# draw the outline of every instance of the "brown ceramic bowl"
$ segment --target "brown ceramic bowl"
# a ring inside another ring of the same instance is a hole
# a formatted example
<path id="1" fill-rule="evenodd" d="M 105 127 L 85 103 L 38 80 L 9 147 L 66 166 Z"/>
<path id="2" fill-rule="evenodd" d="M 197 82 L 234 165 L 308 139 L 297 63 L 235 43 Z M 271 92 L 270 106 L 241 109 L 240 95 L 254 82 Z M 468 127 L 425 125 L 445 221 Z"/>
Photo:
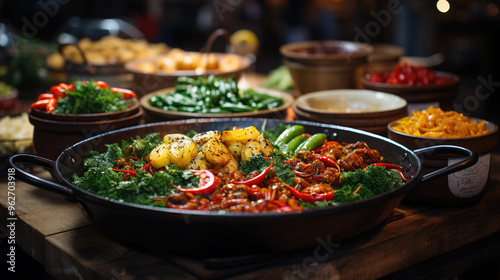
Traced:
<path id="1" fill-rule="evenodd" d="M 356 128 L 384 135 L 387 131 L 387 124 L 392 121 L 407 115 L 407 102 L 402 98 L 392 94 L 367 90 L 344 89 L 313 92 L 299 97 L 294 101 L 293 109 L 298 119 L 308 120 Z"/>
<path id="2" fill-rule="evenodd" d="M 34 109 L 29 112 L 33 115 L 37 117 L 49 120 L 60 121 L 88 122 L 93 121 L 99 121 L 105 119 L 113 119 L 122 118 L 122 117 L 136 114 L 140 109 L 140 105 L 138 99 L 132 99 L 129 108 L 122 110 L 113 112 L 105 113 L 81 114 L 50 114 L 43 110 Z"/>
<path id="3" fill-rule="evenodd" d="M 34 154 L 51 159 L 56 159 L 61 152 L 68 147 L 78 142 L 102 133 L 139 124 L 142 119 L 144 113 L 136 101 L 135 105 L 126 110 L 110 113 L 79 115 L 71 115 L 66 118 L 62 115 L 52 115 L 33 110 L 28 113 L 29 121 L 34 126 L 33 141 Z"/>
<path id="4" fill-rule="evenodd" d="M 241 61 L 241 66 L 237 69 L 233 71 L 223 71 L 216 69 L 210 69 L 202 72 L 191 70 L 163 71 L 152 73 L 141 71 L 141 65 L 145 63 L 151 63 L 156 65 L 162 56 L 147 58 L 136 59 L 128 62 L 125 65 L 125 69 L 129 72 L 133 74 L 135 86 L 132 88 L 140 98 L 148 93 L 158 90 L 175 86 L 178 77 L 184 76 L 193 77 L 206 76 L 213 75 L 228 78 L 233 76 L 238 80 L 246 70 L 251 66 L 251 60 L 247 57 L 237 55 Z M 213 53 L 218 58 L 228 55 L 223 53 Z M 231 55 L 235 56 L 235 54 L 229 54 Z"/>
<path id="5" fill-rule="evenodd" d="M 476 137 L 458 138 L 436 138 L 412 136 L 395 130 L 392 128 L 397 121 L 394 121 L 388 124 L 388 138 L 389 138 L 413 150 L 430 146 L 439 145 L 452 145 L 464 147 L 473 151 L 479 155 L 479 161 L 473 166 L 462 171 L 451 174 L 430 182 L 422 183 L 406 196 L 407 200 L 425 204 L 441 206 L 457 206 L 470 204 L 478 202 L 487 190 L 486 185 L 489 176 L 490 162 L 490 153 L 497 147 L 499 140 L 499 130 L 497 125 L 489 121 L 485 121 L 485 128 L 489 130 L 488 134 Z M 459 159 L 454 155 L 430 155 L 423 161 L 424 173 L 428 173 L 451 164 Z M 481 122 L 482 120 L 472 118 L 473 121 Z"/>
<path id="6" fill-rule="evenodd" d="M 452 104 L 458 92 L 459 77 L 453 74 L 445 72 L 436 71 L 435 74 L 442 77 L 447 76 L 451 77 L 451 82 L 447 84 L 434 85 L 412 86 L 381 83 L 368 81 L 365 74 L 361 78 L 361 86 L 366 89 L 391 93 L 399 96 L 407 100 L 408 104 L 408 111 L 411 115 L 412 110 L 419 110 L 428 108 L 430 106 L 439 107 L 445 110 L 452 110 Z"/>
<path id="7" fill-rule="evenodd" d="M 268 94 L 272 96 L 283 98 L 283 104 L 275 108 L 266 110 L 262 110 L 254 112 L 228 113 L 195 113 L 171 111 L 160 109 L 149 104 L 149 99 L 154 96 L 172 93 L 175 89 L 174 87 L 160 90 L 147 94 L 141 98 L 140 103 L 146 114 L 146 122 L 152 122 L 170 120 L 175 120 L 197 118 L 230 118 L 234 117 L 267 118 L 274 118 L 285 119 L 287 108 L 291 106 L 294 100 L 293 96 L 286 92 L 264 88 L 255 88 L 256 91 Z"/>
<path id="8" fill-rule="evenodd" d="M 302 94 L 323 90 L 355 87 L 355 72 L 358 67 L 367 64 L 368 56 L 373 53 L 373 47 L 365 44 L 343 41 L 305 41 L 284 45 L 279 49 L 284 58 L 284 63 L 289 69 L 296 89 Z"/>

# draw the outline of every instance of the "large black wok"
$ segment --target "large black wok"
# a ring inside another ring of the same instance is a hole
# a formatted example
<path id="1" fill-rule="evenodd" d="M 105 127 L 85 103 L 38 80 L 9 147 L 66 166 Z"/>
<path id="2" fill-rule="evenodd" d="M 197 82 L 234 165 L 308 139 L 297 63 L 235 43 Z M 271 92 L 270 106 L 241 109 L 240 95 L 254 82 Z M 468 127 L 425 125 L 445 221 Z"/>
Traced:
<path id="1" fill-rule="evenodd" d="M 365 200 L 340 206 L 304 210 L 299 213 L 264 213 L 260 214 L 242 213 L 226 213 L 191 211 L 144 206 L 112 200 L 81 190 L 71 183 L 72 174 L 83 174 L 83 161 L 91 150 L 106 151 L 105 144 L 116 143 L 137 135 L 144 136 L 150 132 L 171 133 L 185 133 L 191 130 L 199 131 L 222 130 L 234 125 L 242 127 L 253 125 L 260 129 L 265 119 L 202 119 L 148 124 L 114 131 L 90 138 L 74 145 L 62 152 L 58 158 L 54 161 L 31 155 L 17 155 L 10 158 L 10 162 L 21 179 L 31 184 L 63 195 L 81 204 L 92 222 L 104 232 L 121 239 L 156 250 L 202 256 L 223 256 L 282 251 L 288 251 L 317 246 L 322 242 L 339 241 L 354 237 L 374 228 L 385 220 L 408 192 L 418 184 L 469 167 L 477 162 L 477 155 L 464 148 L 452 146 L 438 146 L 412 151 L 397 143 L 383 137 L 363 131 L 332 125 L 303 122 L 287 122 L 304 124 L 308 133 L 325 132 L 330 140 L 345 142 L 365 141 L 372 148 L 379 150 L 387 162 L 402 166 L 404 175 L 410 180 L 402 186 L 390 192 Z M 452 153 L 467 156 L 461 163 L 422 176 L 422 166 L 420 157 L 428 153 Z M 29 163 L 43 166 L 51 170 L 55 183 L 41 179 L 20 169 L 17 163 Z M 268 119 L 266 128 L 276 127 L 278 123 L 285 121 Z"/>

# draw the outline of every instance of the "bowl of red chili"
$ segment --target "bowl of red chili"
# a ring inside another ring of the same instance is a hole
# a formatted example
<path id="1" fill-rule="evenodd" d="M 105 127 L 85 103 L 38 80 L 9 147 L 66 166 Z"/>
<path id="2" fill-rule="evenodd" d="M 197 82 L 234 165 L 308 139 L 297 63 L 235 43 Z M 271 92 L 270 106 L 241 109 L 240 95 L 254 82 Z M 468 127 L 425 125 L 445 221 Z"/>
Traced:
<path id="1" fill-rule="evenodd" d="M 453 102 L 458 92 L 458 85 L 460 80 L 458 76 L 447 72 L 436 71 L 427 68 L 405 64 L 396 64 L 391 71 L 387 72 L 374 71 L 364 74 L 361 79 L 361 87 L 367 89 L 391 93 L 400 96 L 407 100 L 408 104 L 408 111 L 410 114 L 414 110 L 426 109 L 430 106 L 439 107 L 447 110 L 452 109 Z"/>

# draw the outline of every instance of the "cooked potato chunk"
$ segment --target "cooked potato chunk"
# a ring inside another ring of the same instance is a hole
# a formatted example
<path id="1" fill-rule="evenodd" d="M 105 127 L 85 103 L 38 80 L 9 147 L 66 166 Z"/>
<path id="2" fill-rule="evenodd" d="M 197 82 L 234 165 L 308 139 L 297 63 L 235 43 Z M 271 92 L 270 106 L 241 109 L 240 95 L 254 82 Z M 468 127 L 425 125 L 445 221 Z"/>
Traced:
<path id="1" fill-rule="evenodd" d="M 256 141 L 248 141 L 243 148 L 241 155 L 241 159 L 244 161 L 246 161 L 250 159 L 253 156 L 257 154 L 260 154 L 261 149 L 261 145 Z"/>
<path id="2" fill-rule="evenodd" d="M 231 130 L 222 132 L 222 141 L 227 144 L 232 142 L 237 141 L 244 143 L 246 143 L 249 141 L 257 139 L 257 138 L 260 134 L 258 130 L 253 126 L 249 126 L 249 127 L 237 130 Z"/>
<path id="3" fill-rule="evenodd" d="M 156 169 L 162 168 L 162 167 L 170 165 L 170 156 L 169 158 L 170 150 L 170 146 L 167 144 L 163 143 L 151 151 L 149 155 L 149 159 L 151 163 L 152 166 Z"/>
<path id="4" fill-rule="evenodd" d="M 198 134 L 193 137 L 193 141 L 200 146 L 202 146 L 207 143 L 210 139 L 214 139 L 221 140 L 221 135 L 223 134 L 219 131 L 209 131 L 207 132 Z"/>
<path id="5" fill-rule="evenodd" d="M 170 144 L 170 152 L 169 156 L 171 163 L 176 165 L 181 168 L 186 168 L 191 161 L 195 157 L 197 153 L 198 147 L 192 140 L 188 139 L 182 139 L 184 140 L 179 140 Z"/>
<path id="6" fill-rule="evenodd" d="M 230 160 L 232 156 L 228 148 L 224 144 L 221 140 L 215 139 L 210 139 L 202 148 L 202 152 L 207 161 L 213 164 L 222 166 L 227 164 Z"/>
<path id="7" fill-rule="evenodd" d="M 164 136 L 163 141 L 163 142 L 167 144 L 175 142 L 180 140 L 184 140 L 186 139 L 190 140 L 191 139 L 187 136 L 183 134 L 168 134 Z"/>

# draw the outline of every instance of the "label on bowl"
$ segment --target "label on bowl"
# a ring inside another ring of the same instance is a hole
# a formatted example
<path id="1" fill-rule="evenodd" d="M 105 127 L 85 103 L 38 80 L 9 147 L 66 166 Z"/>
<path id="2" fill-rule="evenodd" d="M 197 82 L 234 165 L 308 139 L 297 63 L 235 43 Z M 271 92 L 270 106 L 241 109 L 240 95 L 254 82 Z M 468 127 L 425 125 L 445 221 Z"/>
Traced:
<path id="1" fill-rule="evenodd" d="M 461 171 L 456 172 L 448 175 L 448 183 L 450 191 L 456 196 L 462 198 L 468 198 L 473 197 L 477 195 L 482 191 L 486 184 L 488 177 L 489 173 L 490 159 L 490 154 L 485 154 L 480 156 L 478 162 L 474 165 Z M 455 158 L 451 159 L 448 159 L 448 165 L 454 164 L 464 159 L 465 158 Z"/>

